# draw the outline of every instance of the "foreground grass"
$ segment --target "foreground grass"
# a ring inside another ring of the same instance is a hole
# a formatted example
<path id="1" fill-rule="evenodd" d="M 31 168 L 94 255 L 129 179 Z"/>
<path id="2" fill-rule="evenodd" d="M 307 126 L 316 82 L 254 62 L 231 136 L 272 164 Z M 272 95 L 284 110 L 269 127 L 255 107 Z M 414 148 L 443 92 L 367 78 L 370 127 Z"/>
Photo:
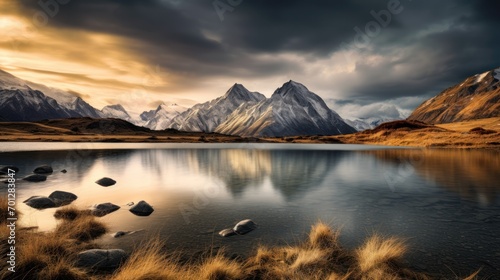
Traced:
<path id="1" fill-rule="evenodd" d="M 251 256 L 244 260 L 227 259 L 221 251 L 208 255 L 200 260 L 195 260 L 185 263 L 181 262 L 179 257 L 168 255 L 164 245 L 157 237 L 137 247 L 122 266 L 115 271 L 97 273 L 79 268 L 75 264 L 77 252 L 98 247 L 92 242 L 107 231 L 106 226 L 88 213 L 68 205 L 60 209 L 55 215 L 61 219 L 54 232 L 42 233 L 31 230 L 17 230 L 17 245 L 18 255 L 15 275 L 3 269 L 0 273 L 0 279 L 64 279 L 71 280 L 90 279 L 94 280 L 107 279 L 115 280 L 208 279 L 218 280 L 227 279 L 365 279 L 379 280 L 394 279 L 433 279 L 428 275 L 407 269 L 401 261 L 408 247 L 398 238 L 383 238 L 377 235 L 372 236 L 361 246 L 354 250 L 348 250 L 340 246 L 339 241 L 340 232 L 333 229 L 324 223 L 318 222 L 312 227 L 307 239 L 302 243 L 294 246 L 274 247 L 259 246 Z M 7 234 L 3 216 L 0 227 L 1 250 L 4 257 Z M 0 199 L 0 211 L 4 212 L 5 201 Z M 476 279 L 475 274 L 463 279 Z"/>

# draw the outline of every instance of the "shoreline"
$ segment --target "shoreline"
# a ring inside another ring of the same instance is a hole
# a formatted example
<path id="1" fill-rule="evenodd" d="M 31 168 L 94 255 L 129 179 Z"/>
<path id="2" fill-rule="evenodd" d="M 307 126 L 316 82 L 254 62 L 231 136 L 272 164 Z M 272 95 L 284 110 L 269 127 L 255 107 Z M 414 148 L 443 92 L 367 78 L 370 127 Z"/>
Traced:
<path id="1" fill-rule="evenodd" d="M 238 256 L 232 257 L 224 249 L 208 250 L 204 253 L 186 259 L 180 251 L 170 252 L 165 249 L 165 244 L 154 236 L 149 236 L 145 241 L 139 242 L 135 249 L 119 262 L 115 268 L 89 267 L 81 264 L 78 254 L 89 249 L 104 249 L 95 242 L 109 231 L 107 225 L 86 211 L 72 206 L 64 206 L 57 210 L 59 221 L 58 226 L 50 232 L 39 232 L 35 229 L 18 229 L 18 261 L 15 274 L 9 271 L 0 271 L 0 279 L 23 279 L 37 277 L 45 279 L 90 279 L 94 280 L 109 279 L 115 280 L 136 279 L 308 279 L 314 275 L 317 279 L 444 279 L 446 275 L 431 274 L 419 269 L 414 268 L 404 259 L 409 250 L 403 239 L 395 237 L 382 237 L 376 234 L 371 235 L 358 248 L 346 249 L 338 242 L 341 232 L 320 221 L 313 225 L 305 239 L 286 246 L 264 246 L 255 244 L 253 252 L 244 258 Z M 478 271 L 460 279 L 477 279 Z M 1 231 L 2 246 L 5 246 L 6 235 Z M 5 200 L 2 201 L 1 211 L 5 209 Z M 6 227 L 2 219 L 1 226 Z M 106 248 L 112 250 L 121 248 Z"/>

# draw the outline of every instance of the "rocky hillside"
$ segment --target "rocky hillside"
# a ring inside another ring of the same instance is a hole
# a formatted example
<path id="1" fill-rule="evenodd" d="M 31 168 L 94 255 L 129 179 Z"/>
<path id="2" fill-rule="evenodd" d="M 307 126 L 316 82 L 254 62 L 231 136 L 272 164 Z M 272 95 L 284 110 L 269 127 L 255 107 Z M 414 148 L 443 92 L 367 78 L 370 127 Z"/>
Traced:
<path id="1" fill-rule="evenodd" d="M 433 124 L 448 123 L 495 117 L 500 117 L 500 68 L 475 75 L 466 79 L 461 83 L 451 87 L 445 90 L 438 95 L 426 101 L 422 104 L 409 116 L 408 120 L 415 120 Z"/>

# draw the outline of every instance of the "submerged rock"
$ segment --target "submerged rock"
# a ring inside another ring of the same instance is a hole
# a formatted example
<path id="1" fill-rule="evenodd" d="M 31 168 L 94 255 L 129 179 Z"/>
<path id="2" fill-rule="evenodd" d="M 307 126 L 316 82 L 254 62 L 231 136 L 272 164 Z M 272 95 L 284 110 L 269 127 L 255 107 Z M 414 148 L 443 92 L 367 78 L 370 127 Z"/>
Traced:
<path id="1" fill-rule="evenodd" d="M 141 216 L 148 216 L 154 211 L 153 207 L 146 202 L 142 200 L 143 201 L 139 201 L 136 205 L 131 208 L 130 209 L 129 211 L 136 215 Z"/>
<path id="2" fill-rule="evenodd" d="M 119 209 L 120 209 L 120 206 L 114 204 L 107 202 L 109 203 L 103 203 L 94 205 L 91 210 L 91 214 L 98 217 L 102 217 Z"/>
<path id="3" fill-rule="evenodd" d="M 31 174 L 33 175 L 29 175 L 23 178 L 22 180 L 30 182 L 39 182 L 46 181 L 47 177 L 48 176 L 37 174 Z"/>
<path id="4" fill-rule="evenodd" d="M 254 230 L 257 227 L 255 223 L 250 219 L 245 219 L 247 220 L 243 220 L 236 224 L 234 228 L 233 229 L 237 234 L 242 235 Z"/>
<path id="5" fill-rule="evenodd" d="M 116 181 L 112 179 L 107 177 L 104 177 L 95 182 L 96 183 L 104 187 L 108 187 L 113 185 L 116 184 Z"/>
<path id="6" fill-rule="evenodd" d="M 91 249 L 78 253 L 77 258 L 77 265 L 81 267 L 96 269 L 112 269 L 117 268 L 126 260 L 127 256 L 124 250 L 120 249 L 107 249 L 109 250 L 101 249 Z"/>
<path id="7" fill-rule="evenodd" d="M 33 172 L 37 174 L 52 174 L 53 172 L 53 168 L 51 166 L 47 165 L 41 165 L 43 166 L 36 167 Z"/>
<path id="8" fill-rule="evenodd" d="M 53 191 L 49 196 L 49 198 L 53 200 L 56 205 L 59 206 L 66 205 L 70 203 L 78 198 L 75 194 L 69 192 L 59 191 Z"/>
<path id="9" fill-rule="evenodd" d="M 250 219 L 246 219 L 239 222 L 232 228 L 225 229 L 219 232 L 219 235 L 226 237 L 234 235 L 243 235 L 256 229 L 257 225 Z"/>
<path id="10" fill-rule="evenodd" d="M 236 234 L 232 228 L 227 228 L 229 229 L 225 229 L 219 232 L 219 236 L 220 235 L 224 237 L 226 237 L 236 235 Z"/>
<path id="11" fill-rule="evenodd" d="M 47 197 L 43 196 L 33 196 L 22 202 L 33 208 L 39 209 L 43 209 L 56 207 L 56 203 L 51 199 Z"/>

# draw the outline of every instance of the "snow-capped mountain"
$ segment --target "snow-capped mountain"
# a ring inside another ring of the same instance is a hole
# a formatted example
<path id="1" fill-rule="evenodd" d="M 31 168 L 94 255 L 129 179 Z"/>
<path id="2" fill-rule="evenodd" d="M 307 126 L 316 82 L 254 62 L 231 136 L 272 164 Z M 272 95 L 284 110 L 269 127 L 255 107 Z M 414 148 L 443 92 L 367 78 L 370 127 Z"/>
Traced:
<path id="1" fill-rule="evenodd" d="M 4 119 L 14 121 L 33 121 L 45 119 L 77 117 L 92 117 L 97 118 L 101 117 L 99 111 L 87 103 L 81 98 L 64 91 L 52 88 L 20 79 L 4 71 L 0 70 L 0 111 Z"/>
<path id="2" fill-rule="evenodd" d="M 168 128 L 174 118 L 178 116 L 182 113 L 186 111 L 188 108 L 179 105 L 175 103 L 172 103 L 168 105 L 164 104 L 159 105 L 156 110 L 147 111 L 143 112 L 140 116 L 141 120 L 145 123 L 142 125 L 153 130 L 163 130 Z"/>
<path id="3" fill-rule="evenodd" d="M 258 101 L 248 102 L 238 107 L 228 118 L 215 129 L 215 132 L 226 134 L 245 136 L 264 137 L 288 136 L 301 135 L 335 135 L 355 132 L 356 130 L 344 122 L 344 120 L 335 112 L 331 110 L 319 96 L 311 92 L 303 85 L 293 81 L 289 81 L 275 91 L 271 98 Z"/>
<path id="4" fill-rule="evenodd" d="M 407 117 L 395 118 L 387 118 L 371 117 L 369 118 L 364 118 L 348 119 L 344 119 L 346 123 L 353 127 L 354 128 L 358 131 L 363 131 L 368 129 L 372 129 L 383 123 L 392 121 L 405 119 Z"/>
<path id="5" fill-rule="evenodd" d="M 44 119 L 59 118 L 68 118 L 78 116 L 75 113 L 59 105 L 56 100 L 46 96 L 41 92 L 31 89 L 0 89 L 0 117 L 5 120 L 12 121 L 35 121 Z"/>
<path id="6" fill-rule="evenodd" d="M 89 117 L 94 118 L 100 118 L 102 117 L 102 113 L 83 100 L 82 98 L 78 97 L 73 101 L 64 105 L 63 106 L 77 113 L 81 116 Z"/>
<path id="7" fill-rule="evenodd" d="M 129 114 L 122 105 L 118 104 L 114 104 L 116 105 L 110 105 L 106 106 L 101 110 L 101 114 L 100 114 L 102 118 L 113 118 L 122 119 L 127 121 L 131 121 L 131 117 Z"/>
<path id="8" fill-rule="evenodd" d="M 226 121 L 230 114 L 243 103 L 250 102 L 256 102 L 264 100 L 265 96 L 257 92 L 250 92 L 242 84 L 234 84 L 225 94 L 225 95 L 213 100 L 200 104 L 195 105 L 189 109 L 173 119 L 167 127 L 183 131 L 202 132 L 213 132 L 222 122 Z"/>

